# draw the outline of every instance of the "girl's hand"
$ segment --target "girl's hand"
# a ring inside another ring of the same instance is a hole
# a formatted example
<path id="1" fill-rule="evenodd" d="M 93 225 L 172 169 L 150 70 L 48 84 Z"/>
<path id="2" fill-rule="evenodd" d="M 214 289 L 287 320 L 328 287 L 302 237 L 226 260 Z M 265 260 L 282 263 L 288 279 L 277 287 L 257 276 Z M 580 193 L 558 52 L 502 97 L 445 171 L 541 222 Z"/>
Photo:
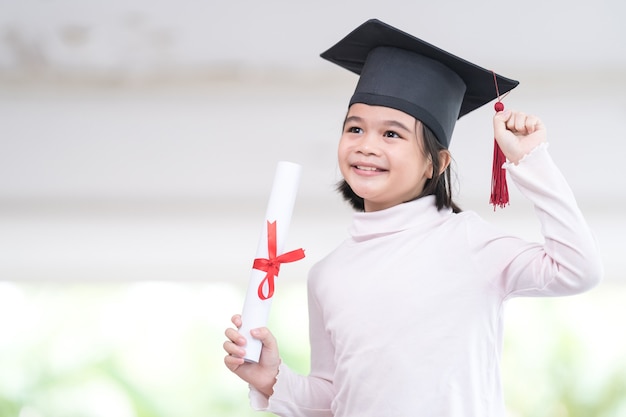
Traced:
<path id="1" fill-rule="evenodd" d="M 518 112 L 507 110 L 495 114 L 493 121 L 495 138 L 507 159 L 512 163 L 516 164 L 536 147 L 547 140 L 546 128 L 538 117 Z"/>
<path id="2" fill-rule="evenodd" d="M 273 389 L 279 369 L 280 359 L 276 340 L 272 334 L 266 327 L 251 330 L 251 334 L 262 342 L 262 348 L 259 363 L 255 363 L 245 362 L 243 358 L 245 351 L 246 340 L 244 336 L 240 335 L 236 329 L 230 328 L 226 330 L 225 334 L 228 339 L 224 344 L 224 349 L 228 354 L 224 360 L 227 368 L 268 397 L 269 398 L 273 393 Z M 240 314 L 232 317 L 232 323 L 239 329 L 242 323 Z"/>

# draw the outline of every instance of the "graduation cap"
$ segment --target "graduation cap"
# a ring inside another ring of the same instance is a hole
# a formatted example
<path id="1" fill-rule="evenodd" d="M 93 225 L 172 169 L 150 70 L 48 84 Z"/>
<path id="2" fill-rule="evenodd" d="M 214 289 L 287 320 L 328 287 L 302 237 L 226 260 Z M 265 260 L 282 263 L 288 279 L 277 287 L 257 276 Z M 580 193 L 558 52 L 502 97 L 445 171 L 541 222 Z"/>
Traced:
<path id="1" fill-rule="evenodd" d="M 448 148 L 456 121 L 461 117 L 506 93 L 517 86 L 519 82 L 499 75 L 492 71 L 480 67 L 400 30 L 376 19 L 371 19 L 362 24 L 329 49 L 322 53 L 321 57 L 359 75 L 359 80 L 349 104 L 360 103 L 389 107 L 402 111 L 416 118 L 429 127 L 443 146 Z"/>
<path id="2" fill-rule="evenodd" d="M 496 74 L 491 71 L 480 67 L 376 19 L 372 19 L 365 22 L 328 50 L 322 53 L 321 57 L 361 76 L 350 104 L 361 103 L 391 107 L 412 115 L 427 125 L 435 134 L 442 145 L 448 148 L 454 126 L 457 119 L 498 97 L 495 81 L 501 95 L 518 86 L 519 82 Z"/>

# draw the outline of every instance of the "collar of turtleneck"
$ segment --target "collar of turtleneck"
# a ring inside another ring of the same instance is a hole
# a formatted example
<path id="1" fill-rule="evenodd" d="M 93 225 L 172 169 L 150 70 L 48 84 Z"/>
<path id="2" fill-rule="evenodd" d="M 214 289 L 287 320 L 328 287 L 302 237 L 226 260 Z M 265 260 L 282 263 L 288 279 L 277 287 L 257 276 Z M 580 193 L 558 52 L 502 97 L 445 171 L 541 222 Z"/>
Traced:
<path id="1" fill-rule="evenodd" d="M 446 208 L 441 210 L 437 210 L 434 196 L 430 195 L 382 210 L 371 212 L 358 212 L 353 215 L 353 221 L 349 229 L 350 235 L 356 240 L 361 241 L 395 233 L 411 228 L 423 228 L 432 227 L 433 223 L 437 223 L 442 221 L 452 213 L 452 209 Z"/>

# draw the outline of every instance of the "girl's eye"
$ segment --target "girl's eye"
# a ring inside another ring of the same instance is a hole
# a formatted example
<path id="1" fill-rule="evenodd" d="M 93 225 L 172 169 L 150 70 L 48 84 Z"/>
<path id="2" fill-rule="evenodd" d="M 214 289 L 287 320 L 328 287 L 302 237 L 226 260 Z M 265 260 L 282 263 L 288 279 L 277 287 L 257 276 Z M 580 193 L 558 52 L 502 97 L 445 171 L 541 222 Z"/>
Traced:
<path id="1" fill-rule="evenodd" d="M 359 134 L 363 132 L 363 131 L 360 127 L 352 126 L 346 129 L 347 132 L 352 133 Z"/>
<path id="2" fill-rule="evenodd" d="M 386 131 L 383 136 L 387 138 L 400 138 L 400 135 L 393 131 Z"/>

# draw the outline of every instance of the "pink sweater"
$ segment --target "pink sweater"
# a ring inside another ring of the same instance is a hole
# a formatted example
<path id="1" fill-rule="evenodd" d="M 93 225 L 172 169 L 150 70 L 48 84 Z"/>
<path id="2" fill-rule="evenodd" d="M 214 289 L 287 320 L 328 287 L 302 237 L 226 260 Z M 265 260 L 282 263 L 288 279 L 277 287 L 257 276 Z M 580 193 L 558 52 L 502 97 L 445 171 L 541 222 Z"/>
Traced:
<path id="1" fill-rule="evenodd" d="M 509 175 L 524 195 L 534 203 L 545 240 L 544 244 L 528 242 L 502 232 L 484 221 L 473 212 L 454 214 L 449 210 L 437 211 L 432 195 L 377 212 L 355 214 L 348 239 L 311 269 L 308 281 L 311 358 L 311 373 L 307 376 L 298 375 L 282 364 L 270 401 L 252 387 L 250 395 L 252 407 L 282 416 L 387 417 L 419 416 L 436 417 L 499 417 L 505 415 L 499 368 L 502 342 L 503 310 L 508 299 L 521 296 L 559 296 L 580 293 L 596 285 L 602 276 L 602 266 L 595 240 L 578 208 L 570 189 L 543 144 L 517 165 L 507 164 Z"/>

